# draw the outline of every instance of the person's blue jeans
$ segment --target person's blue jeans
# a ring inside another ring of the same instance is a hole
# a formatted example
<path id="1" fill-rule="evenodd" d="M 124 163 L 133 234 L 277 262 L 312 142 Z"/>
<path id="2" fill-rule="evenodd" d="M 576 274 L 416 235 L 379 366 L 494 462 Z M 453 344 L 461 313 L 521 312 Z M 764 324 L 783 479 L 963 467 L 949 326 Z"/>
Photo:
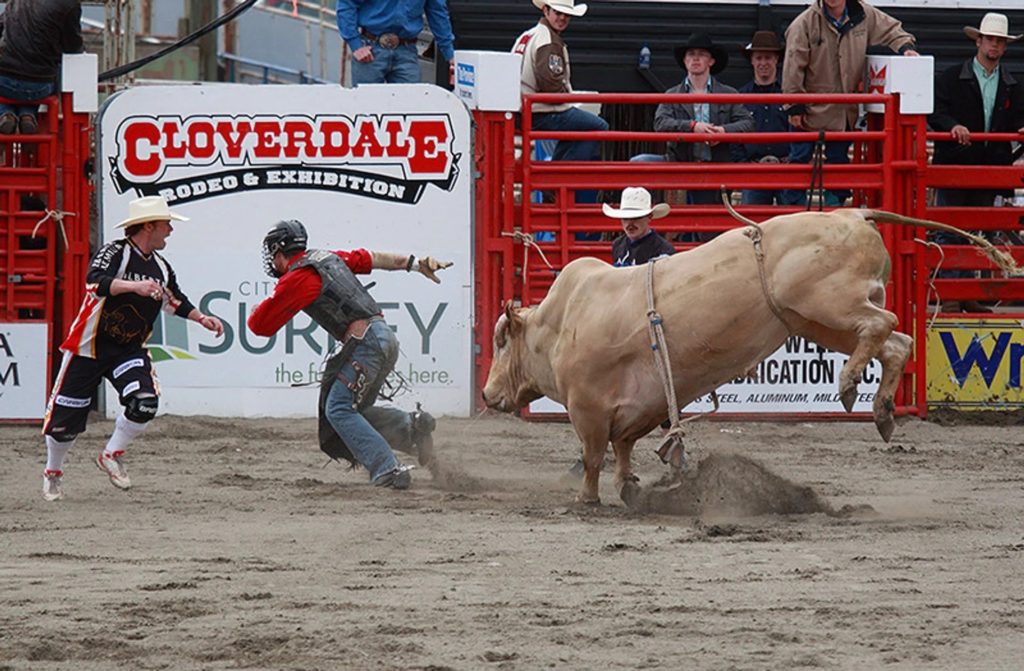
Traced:
<path id="1" fill-rule="evenodd" d="M 574 107 L 561 112 L 535 113 L 532 118 L 532 129 L 543 131 L 607 131 L 609 127 L 607 122 L 597 115 Z M 566 141 L 558 140 L 551 160 L 560 161 L 600 161 L 600 141 Z M 597 203 L 597 190 L 578 190 L 575 195 L 575 203 Z"/>
<path id="2" fill-rule="evenodd" d="M 825 161 L 827 165 L 848 164 L 850 160 L 848 154 L 851 142 L 825 142 Z M 791 143 L 789 159 L 790 164 L 810 163 L 813 150 L 813 143 Z M 802 206 L 807 204 L 807 190 L 783 190 L 781 204 Z M 850 190 L 825 190 L 826 205 L 835 206 L 842 205 L 851 194 Z"/>
<path id="3" fill-rule="evenodd" d="M 743 190 L 741 196 L 741 204 L 746 205 L 772 205 L 777 202 L 783 204 L 784 190 Z"/>
<path id="4" fill-rule="evenodd" d="M 0 75 L 0 97 L 15 101 L 36 101 L 51 95 L 55 90 L 55 84 L 51 82 L 42 82 L 16 79 L 8 76 Z M 0 102 L 0 114 L 9 112 L 19 116 L 27 114 L 36 117 L 39 105 L 17 105 Z"/>
<path id="5" fill-rule="evenodd" d="M 361 63 L 352 58 L 352 85 L 357 86 L 361 84 L 386 83 L 420 83 L 420 68 L 416 44 L 400 45 L 392 50 L 373 44 L 372 49 L 374 60 L 368 63 Z"/>
<path id="6" fill-rule="evenodd" d="M 373 405 L 388 374 L 392 371 L 398 355 L 398 343 L 393 331 L 383 320 L 372 322 L 354 349 L 350 358 L 343 366 L 326 399 L 326 416 L 337 434 L 343 440 L 359 463 L 368 470 L 371 481 L 394 470 L 399 464 L 389 444 L 360 412 Z"/>

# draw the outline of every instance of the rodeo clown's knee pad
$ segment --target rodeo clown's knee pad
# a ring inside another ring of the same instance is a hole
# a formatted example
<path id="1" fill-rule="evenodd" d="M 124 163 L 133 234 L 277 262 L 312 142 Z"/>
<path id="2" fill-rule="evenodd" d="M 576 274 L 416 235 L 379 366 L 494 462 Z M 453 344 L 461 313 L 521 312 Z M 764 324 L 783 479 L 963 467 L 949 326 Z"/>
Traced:
<path id="1" fill-rule="evenodd" d="M 153 419 L 156 415 L 159 403 L 158 397 L 153 395 L 139 396 L 128 396 L 124 403 L 124 414 L 127 419 L 133 422 L 140 423 L 147 423 Z"/>

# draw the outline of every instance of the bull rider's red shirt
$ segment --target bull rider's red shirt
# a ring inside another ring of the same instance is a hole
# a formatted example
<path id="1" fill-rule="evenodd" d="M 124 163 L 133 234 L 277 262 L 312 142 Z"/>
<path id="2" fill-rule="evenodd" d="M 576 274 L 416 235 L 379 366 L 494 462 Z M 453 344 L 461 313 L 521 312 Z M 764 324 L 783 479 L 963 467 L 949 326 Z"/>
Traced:
<path id="1" fill-rule="evenodd" d="M 279 279 L 272 294 L 256 306 L 247 321 L 249 330 L 257 335 L 268 337 L 274 334 L 296 314 L 311 303 L 321 294 L 322 282 L 319 273 L 312 267 L 307 266 L 293 271 L 289 270 Z M 335 251 L 354 274 L 369 274 L 372 269 L 372 254 L 363 248 L 350 251 Z M 303 255 L 297 254 L 288 264 L 289 268 L 300 260 Z"/>

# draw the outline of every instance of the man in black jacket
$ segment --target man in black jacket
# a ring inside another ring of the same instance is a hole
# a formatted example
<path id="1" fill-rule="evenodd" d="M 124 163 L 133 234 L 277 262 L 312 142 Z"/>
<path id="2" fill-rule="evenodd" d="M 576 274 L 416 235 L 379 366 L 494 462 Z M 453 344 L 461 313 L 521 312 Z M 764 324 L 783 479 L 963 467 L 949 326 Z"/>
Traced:
<path id="1" fill-rule="evenodd" d="M 63 53 L 78 53 L 84 49 L 80 28 L 81 12 L 81 0 L 8 0 L 4 13 L 0 18 L 0 97 L 19 103 L 36 101 L 55 93 Z M 37 104 L 15 104 L 0 102 L 0 134 L 22 133 L 33 134 L 38 131 Z"/>
<path id="2" fill-rule="evenodd" d="M 972 142 L 971 133 L 995 133 L 1018 132 L 1024 141 L 1024 85 L 999 63 L 1009 44 L 1020 39 L 1022 35 L 1008 35 L 1008 19 L 1004 14 L 987 13 L 978 28 L 964 26 L 964 32 L 976 43 L 977 51 L 974 57 L 943 72 L 935 82 L 935 110 L 929 117 L 929 123 L 936 131 L 949 133 L 951 140 L 935 144 L 934 164 L 977 165 L 1009 165 L 1013 162 L 1010 142 Z M 992 206 L 995 195 L 1013 196 L 1011 190 L 973 189 L 942 189 L 937 192 L 937 205 L 942 206 Z"/>

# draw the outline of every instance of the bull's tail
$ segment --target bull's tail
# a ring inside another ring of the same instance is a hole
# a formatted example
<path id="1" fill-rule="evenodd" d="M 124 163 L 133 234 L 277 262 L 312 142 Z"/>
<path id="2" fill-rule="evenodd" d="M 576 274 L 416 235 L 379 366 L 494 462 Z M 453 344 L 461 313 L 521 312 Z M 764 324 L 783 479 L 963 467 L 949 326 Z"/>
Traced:
<path id="1" fill-rule="evenodd" d="M 1011 254 L 997 248 L 984 238 L 954 226 L 939 222 L 914 218 L 879 210 L 856 210 L 866 218 L 879 222 L 902 225 L 916 226 L 953 233 L 966 239 L 979 247 L 981 252 L 997 265 L 1005 277 L 1016 277 L 1024 275 L 1024 269 L 1017 265 Z M 748 226 L 760 229 L 757 223 L 739 213 L 733 208 L 727 193 L 723 190 L 722 199 L 724 204 L 731 216 Z"/>
<path id="2" fill-rule="evenodd" d="M 939 222 L 914 218 L 879 210 L 861 210 L 865 218 L 874 220 L 878 222 L 911 226 L 918 226 L 930 229 L 944 231 L 958 235 L 968 240 L 975 245 L 997 266 L 1006 277 L 1015 277 L 1024 275 L 1024 269 L 1017 265 L 1011 254 L 997 248 L 983 237 L 951 225 Z"/>

